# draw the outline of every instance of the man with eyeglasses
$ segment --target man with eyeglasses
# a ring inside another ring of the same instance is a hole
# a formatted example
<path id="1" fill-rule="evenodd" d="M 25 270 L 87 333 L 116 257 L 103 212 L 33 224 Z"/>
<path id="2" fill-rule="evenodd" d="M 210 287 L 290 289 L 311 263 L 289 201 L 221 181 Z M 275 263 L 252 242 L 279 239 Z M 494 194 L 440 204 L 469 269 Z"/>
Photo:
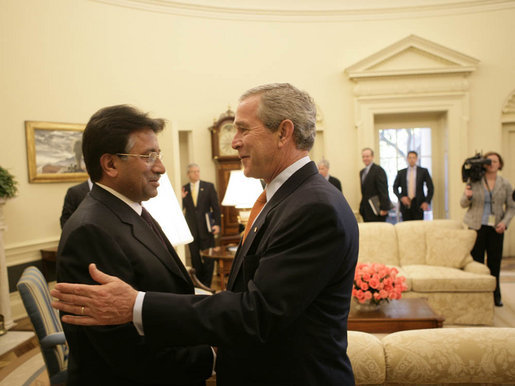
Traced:
<path id="1" fill-rule="evenodd" d="M 83 150 L 85 163 L 91 179 L 94 184 L 90 193 L 66 223 L 59 243 L 57 277 L 59 282 L 93 283 L 88 272 L 88 264 L 94 262 L 105 271 L 122 278 L 134 288 L 143 291 L 159 291 L 181 294 L 193 294 L 193 285 L 185 268 L 159 226 L 142 206 L 141 202 L 156 196 L 160 177 L 165 171 L 156 134 L 164 129 L 164 119 L 154 119 L 130 106 L 119 105 L 103 108 L 93 115 L 87 125 L 83 135 Z M 68 385 L 120 384 L 129 385 L 164 384 L 203 385 L 212 372 L 213 354 L 210 346 L 169 347 L 159 344 L 151 344 L 135 330 L 133 322 L 106 327 L 81 327 L 62 323 L 70 351 L 68 366 Z"/>
<path id="2" fill-rule="evenodd" d="M 113 276 L 105 275 L 91 264 L 90 272 L 98 285 L 82 285 L 59 283 L 51 294 L 62 301 L 52 303 L 55 308 L 79 315 L 66 315 L 65 320 L 76 325 L 107 325 L 132 321 L 149 341 L 182 344 L 210 343 L 218 346 L 216 365 L 217 386 L 321 385 L 326 386 L 354 385 L 353 371 L 347 353 L 347 319 L 350 307 L 351 293 L 358 253 L 359 234 L 356 219 L 343 195 L 323 178 L 308 156 L 316 135 L 316 106 L 310 95 L 288 83 L 258 86 L 244 93 L 237 108 L 234 123 L 237 129 L 231 146 L 238 151 L 246 177 L 263 178 L 267 186 L 253 208 L 233 263 L 226 290 L 209 297 L 137 291 Z"/>

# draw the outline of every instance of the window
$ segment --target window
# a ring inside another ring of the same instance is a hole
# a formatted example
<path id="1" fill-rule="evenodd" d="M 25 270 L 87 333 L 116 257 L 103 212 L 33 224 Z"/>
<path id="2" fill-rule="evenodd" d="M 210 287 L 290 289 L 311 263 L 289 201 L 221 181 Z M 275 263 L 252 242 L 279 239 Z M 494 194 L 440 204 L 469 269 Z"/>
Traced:
<path id="1" fill-rule="evenodd" d="M 431 128 L 392 128 L 388 129 L 383 129 L 379 130 L 379 134 L 380 164 L 386 172 L 388 180 L 390 198 L 395 205 L 395 209 L 391 209 L 396 213 L 391 213 L 389 217 L 393 216 L 398 219 L 398 200 L 393 191 L 393 184 L 399 170 L 407 167 L 407 157 L 408 151 L 415 150 L 418 154 L 418 165 L 427 168 L 432 176 L 432 159 Z M 425 219 L 432 219 L 431 207 L 429 213 L 424 214 Z"/>

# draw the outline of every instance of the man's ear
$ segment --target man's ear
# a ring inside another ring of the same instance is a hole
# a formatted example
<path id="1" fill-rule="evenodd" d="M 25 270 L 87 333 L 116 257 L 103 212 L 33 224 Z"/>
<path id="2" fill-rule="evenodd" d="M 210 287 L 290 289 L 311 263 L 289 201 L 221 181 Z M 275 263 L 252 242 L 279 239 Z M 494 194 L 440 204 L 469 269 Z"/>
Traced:
<path id="1" fill-rule="evenodd" d="M 278 134 L 280 142 L 283 145 L 287 143 L 288 141 L 292 139 L 294 130 L 294 125 L 292 121 L 288 119 L 284 119 L 280 124 L 278 130 Z"/>
<path id="2" fill-rule="evenodd" d="M 117 166 L 117 162 L 119 159 L 116 155 L 104 153 L 100 158 L 100 164 L 103 171 L 103 174 L 110 177 L 116 177 L 118 174 Z"/>

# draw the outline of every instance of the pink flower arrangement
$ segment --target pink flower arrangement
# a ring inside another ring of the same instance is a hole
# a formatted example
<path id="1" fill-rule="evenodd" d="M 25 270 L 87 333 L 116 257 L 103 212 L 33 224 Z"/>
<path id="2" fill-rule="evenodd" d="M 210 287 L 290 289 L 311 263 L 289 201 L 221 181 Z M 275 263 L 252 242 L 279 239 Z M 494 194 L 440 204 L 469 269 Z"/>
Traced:
<path id="1" fill-rule="evenodd" d="M 397 276 L 398 272 L 397 268 L 390 268 L 382 264 L 374 263 L 370 264 L 362 263 L 358 263 L 356 267 L 352 292 L 352 296 L 356 298 L 358 302 L 362 304 L 368 302 L 378 304 L 382 301 L 387 301 L 401 298 L 401 293 L 407 289 L 405 282 L 406 278 L 402 276 Z"/>

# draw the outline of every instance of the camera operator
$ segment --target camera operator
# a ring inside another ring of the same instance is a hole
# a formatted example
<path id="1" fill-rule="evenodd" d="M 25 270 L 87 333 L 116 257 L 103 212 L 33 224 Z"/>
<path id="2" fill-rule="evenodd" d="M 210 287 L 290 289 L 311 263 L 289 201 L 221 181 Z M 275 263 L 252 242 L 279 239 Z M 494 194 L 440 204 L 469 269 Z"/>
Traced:
<path id="1" fill-rule="evenodd" d="M 496 277 L 496 287 L 494 293 L 494 300 L 495 306 L 502 307 L 502 303 L 499 282 L 499 277 L 502 255 L 504 233 L 511 219 L 515 213 L 515 206 L 512 196 L 512 187 L 508 180 L 498 175 L 498 170 L 501 170 L 504 164 L 501 155 L 495 152 L 489 152 L 484 155 L 484 159 L 490 159 L 490 164 L 484 164 L 485 174 L 467 185 L 460 202 L 461 206 L 468 209 L 464 218 L 464 222 L 468 227 L 477 231 L 476 241 L 471 253 L 475 261 L 484 263 L 485 251 L 487 255 L 487 265 L 492 275 Z"/>

